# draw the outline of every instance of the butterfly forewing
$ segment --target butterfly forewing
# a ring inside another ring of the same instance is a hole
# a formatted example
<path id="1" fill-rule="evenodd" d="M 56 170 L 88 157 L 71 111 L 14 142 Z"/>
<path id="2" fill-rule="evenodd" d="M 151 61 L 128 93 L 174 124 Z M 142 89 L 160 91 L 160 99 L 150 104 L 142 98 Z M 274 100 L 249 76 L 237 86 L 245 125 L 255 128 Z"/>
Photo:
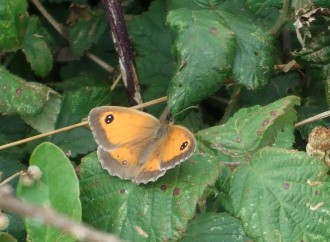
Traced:
<path id="1" fill-rule="evenodd" d="M 155 135 L 155 130 L 160 124 L 158 120 L 149 114 L 127 108 L 111 106 L 96 107 L 90 112 L 88 120 L 95 139 L 99 146 L 104 150 L 111 150 L 124 144 L 131 143 L 135 143 L 152 139 Z"/>

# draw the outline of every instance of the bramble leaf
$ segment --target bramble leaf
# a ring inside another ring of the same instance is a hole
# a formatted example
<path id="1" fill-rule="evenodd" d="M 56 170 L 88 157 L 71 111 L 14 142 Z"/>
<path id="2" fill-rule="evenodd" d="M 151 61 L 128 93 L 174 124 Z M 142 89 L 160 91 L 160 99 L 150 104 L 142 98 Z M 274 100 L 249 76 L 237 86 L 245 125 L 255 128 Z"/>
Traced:
<path id="1" fill-rule="evenodd" d="M 257 106 L 241 109 L 230 118 L 226 124 L 220 126 L 216 126 L 200 131 L 197 135 L 200 141 L 209 144 L 210 147 L 219 151 L 233 158 L 238 161 L 248 162 L 255 151 L 264 146 L 271 145 L 275 142 L 276 133 L 283 128 L 283 127 L 293 123 L 296 119 L 296 113 L 292 106 L 299 104 L 299 98 L 294 96 L 289 96 L 263 107 Z"/>
<path id="2" fill-rule="evenodd" d="M 2 1 L 0 5 L 0 14 L 1 18 L 0 25 L 0 51 L 7 49 L 13 49 L 13 50 L 17 49 L 21 46 L 25 32 L 27 24 L 28 19 L 27 6 L 27 1 L 23 0 L 17 0 L 13 1 Z"/>
<path id="3" fill-rule="evenodd" d="M 170 11 L 167 17 L 167 23 L 172 30 L 176 33 L 176 39 L 175 46 L 178 57 L 176 70 L 169 89 L 169 105 L 173 114 L 191 105 L 195 104 L 213 93 L 221 87 L 225 78 L 231 70 L 231 64 L 235 55 L 236 43 L 234 34 L 225 24 L 222 18 L 216 12 L 207 10 L 198 10 L 178 9 Z"/>
<path id="4" fill-rule="evenodd" d="M 327 174 L 328 168 L 323 161 L 310 157 L 305 153 L 292 150 L 265 147 L 254 154 L 251 158 L 251 162 L 241 166 L 237 169 L 232 178 L 231 185 L 230 194 L 235 212 L 235 215 L 242 219 L 244 229 L 251 238 L 257 241 L 326 241 L 330 234 L 329 230 L 330 222 L 330 207 L 329 203 L 330 181 Z"/>
<path id="5" fill-rule="evenodd" d="M 3 68 L 0 67 L 0 84 L 2 87 L 2 95 L 0 95 L 0 113 L 4 115 L 9 115 L 18 114 L 29 124 L 38 131 L 43 132 L 53 130 L 60 106 L 60 97 L 58 93 L 47 87 L 39 83 L 32 82 L 28 82 L 12 74 Z"/>
<path id="6" fill-rule="evenodd" d="M 82 162 L 80 177 L 81 195 L 83 210 L 84 220 L 90 224 L 102 230 L 118 234 L 123 239 L 133 241 L 154 241 L 177 240 L 181 238 L 187 226 L 188 221 L 194 216 L 197 202 L 202 195 L 207 185 L 212 185 L 219 174 L 219 168 L 217 160 L 207 155 L 194 155 L 187 161 L 173 169 L 166 172 L 165 176 L 160 178 L 155 182 L 148 183 L 147 185 L 137 185 L 130 181 L 122 180 L 117 177 L 110 176 L 101 166 L 97 159 L 96 153 L 92 153 L 84 158 Z"/>
<path id="7" fill-rule="evenodd" d="M 38 20 L 36 17 L 30 17 L 22 45 L 22 49 L 26 56 L 27 60 L 31 65 L 31 69 L 38 75 L 44 77 L 49 73 L 53 65 L 53 60 L 51 51 L 47 45 L 46 41 L 43 39 L 44 37 L 40 28 Z"/>
<path id="8" fill-rule="evenodd" d="M 224 241 L 222 242 L 231 241 L 249 241 L 243 230 L 241 222 L 237 219 L 226 213 L 204 213 L 197 215 L 194 219 L 189 222 L 188 228 L 184 237 L 181 241 L 183 242 L 206 241 Z"/>

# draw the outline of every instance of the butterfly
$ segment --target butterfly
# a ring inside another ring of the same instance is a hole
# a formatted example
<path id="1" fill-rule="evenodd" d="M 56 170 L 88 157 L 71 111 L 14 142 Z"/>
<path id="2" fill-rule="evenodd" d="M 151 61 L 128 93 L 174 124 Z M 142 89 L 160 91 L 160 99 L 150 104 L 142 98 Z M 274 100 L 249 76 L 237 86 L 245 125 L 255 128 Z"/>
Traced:
<path id="1" fill-rule="evenodd" d="M 135 110 L 129 108 L 116 106 L 104 106 L 95 108 L 90 111 L 88 119 L 91 130 L 98 145 L 98 158 L 103 168 L 108 171 L 110 175 L 119 177 L 126 180 L 131 180 L 137 184 L 155 181 L 160 177 L 164 175 L 167 170 L 174 167 L 191 156 L 196 147 L 196 141 L 193 134 L 185 127 L 167 122 L 162 122 L 153 116 L 144 112 Z"/>

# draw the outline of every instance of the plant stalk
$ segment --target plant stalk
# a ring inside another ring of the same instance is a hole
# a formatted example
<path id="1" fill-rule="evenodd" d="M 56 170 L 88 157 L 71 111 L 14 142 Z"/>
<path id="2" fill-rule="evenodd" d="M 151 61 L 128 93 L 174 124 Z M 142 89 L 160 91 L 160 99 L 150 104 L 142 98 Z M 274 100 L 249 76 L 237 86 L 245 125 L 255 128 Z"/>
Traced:
<path id="1" fill-rule="evenodd" d="M 129 103 L 131 106 L 142 103 L 142 97 L 140 93 L 140 88 L 138 79 L 135 68 L 134 61 L 133 49 L 131 44 L 129 40 L 127 28 L 125 24 L 124 16 L 120 4 L 118 0 L 103 0 L 103 2 L 106 12 L 107 17 L 111 30 L 113 40 L 119 59 L 119 63 L 122 75 L 122 78 L 126 87 L 128 98 Z"/>

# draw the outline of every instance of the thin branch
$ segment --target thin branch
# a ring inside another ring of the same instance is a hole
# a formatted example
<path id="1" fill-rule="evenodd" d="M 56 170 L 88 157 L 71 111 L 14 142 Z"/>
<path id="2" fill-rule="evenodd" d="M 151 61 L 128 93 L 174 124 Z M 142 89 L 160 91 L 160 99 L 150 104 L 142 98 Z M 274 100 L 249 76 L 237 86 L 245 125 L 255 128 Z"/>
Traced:
<path id="1" fill-rule="evenodd" d="M 66 39 L 67 39 L 66 34 L 65 36 L 63 25 L 58 23 L 47 11 L 38 0 L 31 0 L 31 1 L 39 11 L 53 27 L 56 31 Z"/>
<path id="2" fill-rule="evenodd" d="M 65 127 L 52 131 L 44 133 L 31 137 L 17 141 L 0 146 L 0 150 L 6 149 L 7 148 L 25 143 L 42 138 L 50 136 L 56 134 L 73 129 L 80 127 L 87 126 L 88 126 L 88 121 L 82 121 L 82 122 Z M 154 105 L 160 103 L 164 102 L 168 99 L 167 98 L 166 96 L 147 102 L 131 107 L 133 109 L 142 109 L 146 107 Z"/>
<path id="3" fill-rule="evenodd" d="M 292 60 L 286 64 L 275 65 L 274 68 L 275 71 L 282 71 L 286 73 L 291 70 L 300 70 L 303 68 L 294 60 Z"/>
<path id="4" fill-rule="evenodd" d="M 88 121 L 85 121 L 83 122 L 65 127 L 59 129 L 44 133 L 34 136 L 24 139 L 20 140 L 10 143 L 0 146 L 0 150 L 1 150 L 14 146 L 29 142 L 31 142 L 31 141 L 46 137 L 63 132 L 76 128 L 88 125 Z"/>
<path id="5" fill-rule="evenodd" d="M 96 63 L 105 70 L 110 73 L 112 73 L 113 72 L 115 68 L 110 65 L 95 55 L 90 52 L 85 52 L 85 55 L 95 62 Z"/>
<path id="6" fill-rule="evenodd" d="M 135 68 L 134 61 L 133 49 L 128 36 L 127 28 L 125 24 L 124 16 L 119 2 L 118 0 L 102 0 L 106 11 L 108 21 L 111 28 L 112 38 L 119 58 L 119 62 L 123 80 L 127 90 L 128 98 L 130 105 L 134 105 L 142 103 L 142 98 L 140 92 L 140 88 L 138 79 Z"/>
<path id="7" fill-rule="evenodd" d="M 60 229 L 65 232 L 70 234 L 76 238 L 81 241 L 98 242 L 102 241 L 109 242 L 117 242 L 121 241 L 117 236 L 105 233 L 97 230 L 87 225 L 80 224 L 64 216 L 57 213 L 52 209 L 48 207 L 47 208 L 35 206 L 35 205 L 19 200 L 11 195 L 10 190 L 8 186 L 0 186 L 0 205 L 1 209 L 14 213 L 22 217 L 26 217 L 34 219 L 50 225 Z"/>
<path id="8" fill-rule="evenodd" d="M 113 91 L 119 82 L 122 77 L 122 76 L 120 73 L 117 78 L 115 80 L 111 87 L 111 91 Z"/>
<path id="9" fill-rule="evenodd" d="M 229 105 L 230 100 L 229 102 L 227 99 L 213 95 L 209 97 L 209 98 L 214 100 L 222 104 Z"/>
<path id="10" fill-rule="evenodd" d="M 275 36 L 277 35 L 279 31 L 285 23 L 289 20 L 291 11 L 292 0 L 284 0 L 283 5 L 282 13 L 281 14 L 274 25 L 270 30 L 270 35 Z"/>
<path id="11" fill-rule="evenodd" d="M 64 29 L 63 25 L 58 23 L 47 11 L 39 1 L 40 0 L 31 0 L 31 1 L 39 11 L 46 19 L 50 24 L 61 36 L 67 40 L 68 40 L 68 38 L 64 31 Z M 114 69 L 115 68 L 110 65 L 102 60 L 100 58 L 89 52 L 85 52 L 85 55 L 97 64 L 102 68 L 108 72 L 112 73 Z"/>
<path id="12" fill-rule="evenodd" d="M 12 175 L 4 180 L 0 182 L 0 186 L 4 185 L 8 183 L 12 180 L 24 173 L 27 173 L 25 172 L 27 171 L 23 170 L 21 171 L 20 171 Z"/>
<path id="13" fill-rule="evenodd" d="M 306 119 L 295 124 L 295 126 L 296 128 L 312 122 L 315 122 L 316 121 L 330 116 L 330 111 L 326 111 L 324 112 L 319 114 Z"/>

